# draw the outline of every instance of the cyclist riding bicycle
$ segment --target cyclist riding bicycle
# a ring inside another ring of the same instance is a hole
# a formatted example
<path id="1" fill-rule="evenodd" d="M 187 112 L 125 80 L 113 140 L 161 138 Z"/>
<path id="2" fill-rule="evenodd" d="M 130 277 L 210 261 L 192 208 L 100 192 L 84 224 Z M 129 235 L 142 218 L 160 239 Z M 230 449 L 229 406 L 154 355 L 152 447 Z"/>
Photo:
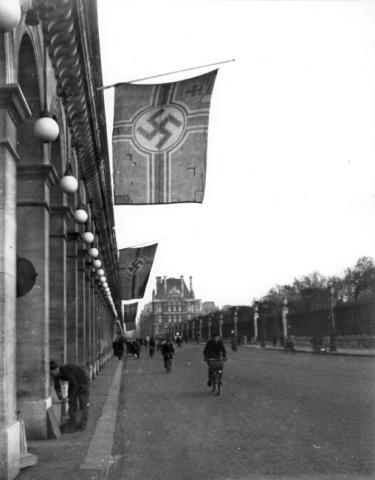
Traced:
<path id="1" fill-rule="evenodd" d="M 169 338 L 167 338 L 165 342 L 162 343 L 161 348 L 161 353 L 163 357 L 164 365 L 165 368 L 167 368 L 167 364 L 171 361 L 173 356 L 175 352 L 173 345 Z"/>
<path id="2" fill-rule="evenodd" d="M 220 338 L 219 334 L 216 332 L 212 332 L 211 337 L 207 342 L 203 351 L 204 361 L 207 361 L 208 365 L 208 377 L 207 386 L 211 387 L 211 369 L 209 359 L 221 360 L 226 361 L 226 350 L 223 342 Z"/>

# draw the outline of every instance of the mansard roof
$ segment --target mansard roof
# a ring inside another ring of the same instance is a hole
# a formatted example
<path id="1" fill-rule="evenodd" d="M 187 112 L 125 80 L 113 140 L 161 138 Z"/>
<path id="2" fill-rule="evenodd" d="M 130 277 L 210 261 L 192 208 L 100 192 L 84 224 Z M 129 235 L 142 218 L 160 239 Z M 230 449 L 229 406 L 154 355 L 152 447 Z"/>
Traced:
<path id="1" fill-rule="evenodd" d="M 165 291 L 164 282 L 163 280 L 156 293 L 156 299 L 173 299 L 173 297 L 177 298 L 181 298 L 181 278 L 166 278 L 167 288 Z M 187 287 L 183 279 L 183 298 L 186 300 L 194 299 L 192 294 Z"/>

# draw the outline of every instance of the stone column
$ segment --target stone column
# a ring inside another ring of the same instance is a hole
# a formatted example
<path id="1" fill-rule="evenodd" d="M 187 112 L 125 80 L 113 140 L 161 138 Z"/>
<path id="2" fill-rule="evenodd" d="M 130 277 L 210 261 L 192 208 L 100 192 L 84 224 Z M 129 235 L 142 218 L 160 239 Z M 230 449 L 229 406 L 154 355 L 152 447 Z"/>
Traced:
<path id="1" fill-rule="evenodd" d="M 67 295 L 67 363 L 79 364 L 79 330 L 78 313 L 79 309 L 78 286 L 78 254 L 77 241 L 79 237 L 79 232 L 69 232 L 67 236 L 67 273 L 66 277 Z"/>
<path id="2" fill-rule="evenodd" d="M 89 271 L 88 273 L 89 277 L 89 287 L 90 291 L 89 302 L 89 345 L 88 343 L 89 351 L 89 365 L 91 378 L 95 378 L 96 374 L 94 366 L 94 352 L 95 354 L 94 347 L 94 308 L 95 304 L 94 295 L 94 278 L 93 273 L 91 269 L 91 263 L 89 267 L 88 265 Z"/>
<path id="3" fill-rule="evenodd" d="M 57 182 L 57 176 L 53 167 L 45 164 L 19 164 L 17 171 L 18 188 L 17 221 L 17 249 L 19 257 L 24 257 L 32 263 L 38 275 L 35 285 L 29 293 L 17 300 L 17 383 L 18 405 L 21 415 L 25 422 L 26 432 L 29 438 L 36 439 L 46 439 L 48 435 L 47 416 L 47 411 L 52 405 L 49 389 L 50 380 L 49 371 L 49 360 L 50 356 L 49 341 L 50 286 L 49 271 L 50 242 L 49 233 L 50 227 L 49 188 Z"/>
<path id="4" fill-rule="evenodd" d="M 1 85 L 0 90 L 0 350 L 1 354 L 0 373 L 0 478 L 15 478 L 19 472 L 20 464 L 20 424 L 17 418 L 16 395 L 16 163 L 18 159 L 16 148 L 16 126 L 31 114 L 23 95 L 18 85 Z"/>
<path id="5" fill-rule="evenodd" d="M 86 305 L 85 310 L 85 331 L 86 347 L 85 366 L 90 373 L 90 377 L 91 375 L 90 362 L 91 348 L 90 344 L 91 340 L 91 328 L 90 323 L 92 315 L 91 312 L 91 297 L 90 274 L 91 265 L 86 256 L 85 261 L 85 305 Z"/>
<path id="6" fill-rule="evenodd" d="M 67 242 L 66 221 L 70 211 L 68 207 L 62 206 L 51 207 L 50 226 L 50 294 L 50 316 L 49 320 L 50 338 L 50 358 L 61 364 L 67 363 Z"/>
<path id="7" fill-rule="evenodd" d="M 86 367 L 87 353 L 86 323 L 86 310 L 87 306 L 86 293 L 86 271 L 85 269 L 86 253 L 85 249 L 78 250 L 77 267 L 77 288 L 78 324 L 78 340 L 77 338 L 78 346 L 78 364 L 81 366 Z"/>

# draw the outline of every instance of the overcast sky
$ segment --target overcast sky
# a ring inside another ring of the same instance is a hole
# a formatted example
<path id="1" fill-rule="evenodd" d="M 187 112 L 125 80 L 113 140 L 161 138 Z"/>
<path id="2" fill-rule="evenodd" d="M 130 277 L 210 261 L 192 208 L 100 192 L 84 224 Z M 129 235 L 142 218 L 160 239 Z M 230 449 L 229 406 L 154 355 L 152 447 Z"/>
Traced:
<path id="1" fill-rule="evenodd" d="M 123 248 L 159 242 L 158 249 L 143 303 L 150 301 L 156 275 L 171 277 L 192 276 L 196 297 L 218 304 L 250 304 L 276 284 L 286 284 L 303 275 L 318 271 L 324 275 L 340 275 L 362 255 L 375 256 L 375 2 L 367 1 L 239 1 L 195 0 L 186 1 L 98 0 L 104 85 L 234 58 L 235 62 L 220 66 L 212 97 L 208 143 L 206 192 L 203 204 L 185 204 L 158 206 L 115 206 L 117 246 Z M 105 90 L 108 138 L 111 145 L 113 113 L 113 89 Z M 149 81 L 144 83 L 170 82 L 204 73 L 213 67 Z"/>

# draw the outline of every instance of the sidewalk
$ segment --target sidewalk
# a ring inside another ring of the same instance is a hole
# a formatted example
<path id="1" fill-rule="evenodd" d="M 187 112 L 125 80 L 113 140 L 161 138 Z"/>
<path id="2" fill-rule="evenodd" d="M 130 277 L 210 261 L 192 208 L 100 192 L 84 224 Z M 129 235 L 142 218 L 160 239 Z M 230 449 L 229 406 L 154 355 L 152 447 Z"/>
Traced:
<path id="1" fill-rule="evenodd" d="M 321 353 L 321 355 L 346 356 L 374 357 L 375 357 L 375 349 L 347 349 L 337 348 L 337 352 L 331 352 Z M 263 348 L 258 344 L 250 344 L 246 345 L 240 345 L 247 348 L 252 348 L 261 350 L 280 351 L 284 351 L 283 347 L 279 346 L 275 346 L 268 344 Z M 295 348 L 297 353 L 308 353 L 313 354 L 311 346 L 304 346 L 296 345 Z M 286 353 L 290 353 L 289 351 Z"/>
<path id="2" fill-rule="evenodd" d="M 90 394 L 90 410 L 87 428 L 83 431 L 69 434 L 65 433 L 58 439 L 35 441 L 28 441 L 28 451 L 38 457 L 38 463 L 34 466 L 23 469 L 16 480 L 101 480 L 105 478 L 112 459 L 111 454 L 114 430 L 116 422 L 116 415 L 123 363 L 115 357 L 111 357 L 104 366 L 100 373 L 92 382 Z"/>

